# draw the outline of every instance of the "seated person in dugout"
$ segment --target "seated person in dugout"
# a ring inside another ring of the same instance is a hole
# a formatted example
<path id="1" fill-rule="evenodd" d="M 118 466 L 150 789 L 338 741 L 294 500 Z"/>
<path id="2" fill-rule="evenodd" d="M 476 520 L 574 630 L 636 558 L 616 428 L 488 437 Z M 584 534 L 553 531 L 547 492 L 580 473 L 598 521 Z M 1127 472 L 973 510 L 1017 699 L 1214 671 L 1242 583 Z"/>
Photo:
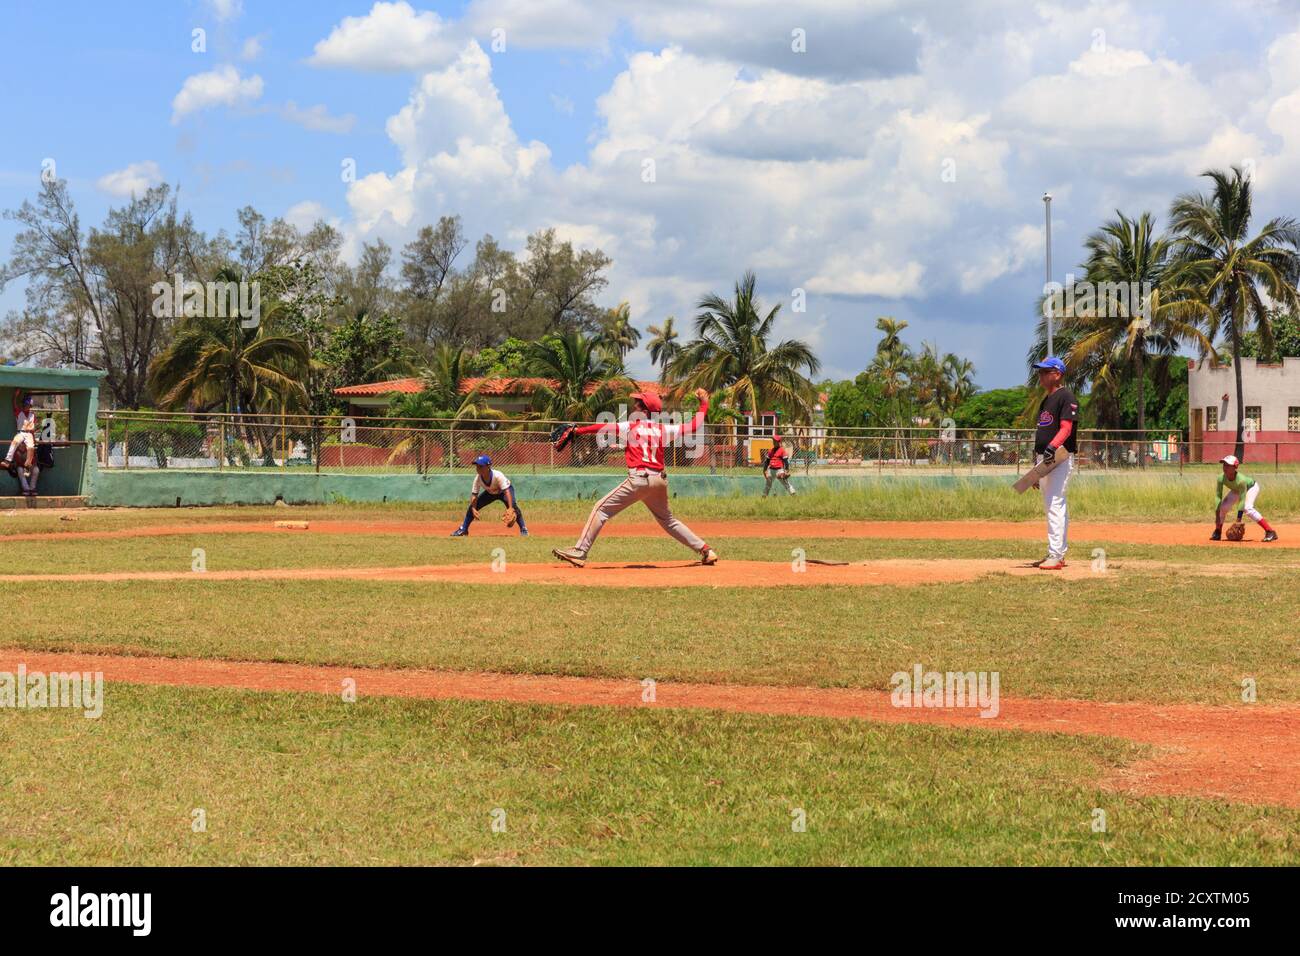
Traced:
<path id="1" fill-rule="evenodd" d="M 33 406 L 33 399 L 31 395 L 23 395 L 15 389 L 13 400 L 15 419 L 15 432 L 4 460 L 3 466 L 13 474 L 15 467 L 14 463 L 16 452 L 21 448 L 22 456 L 18 461 L 18 467 L 31 467 L 35 465 L 35 448 L 36 418 Z"/>

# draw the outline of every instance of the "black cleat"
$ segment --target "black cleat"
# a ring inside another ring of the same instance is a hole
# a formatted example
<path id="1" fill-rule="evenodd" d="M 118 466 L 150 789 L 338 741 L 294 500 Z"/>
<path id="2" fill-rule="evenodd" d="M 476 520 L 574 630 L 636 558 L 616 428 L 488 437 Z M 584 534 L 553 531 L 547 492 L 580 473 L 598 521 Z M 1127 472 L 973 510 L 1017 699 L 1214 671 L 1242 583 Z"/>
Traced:
<path id="1" fill-rule="evenodd" d="M 468 531 L 464 528 L 458 528 L 452 532 L 450 536 L 455 537 L 468 536 Z"/>
<path id="2" fill-rule="evenodd" d="M 1270 542 L 1278 540 L 1278 536 L 1276 532 L 1272 530 L 1265 533 L 1263 540 L 1265 542 Z"/>
<path id="3" fill-rule="evenodd" d="M 1220 541 L 1222 538 L 1222 532 L 1220 528 L 1216 528 L 1212 534 L 1210 540 L 1215 541 Z"/>

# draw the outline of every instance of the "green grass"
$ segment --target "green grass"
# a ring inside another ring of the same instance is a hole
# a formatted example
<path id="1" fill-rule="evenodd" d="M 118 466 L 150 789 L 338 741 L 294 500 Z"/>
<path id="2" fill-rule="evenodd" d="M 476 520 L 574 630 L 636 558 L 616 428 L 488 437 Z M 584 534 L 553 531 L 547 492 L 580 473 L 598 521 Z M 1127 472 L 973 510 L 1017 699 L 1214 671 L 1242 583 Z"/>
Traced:
<path id="1" fill-rule="evenodd" d="M 202 550 L 208 571 L 283 568 L 381 567 L 459 563 L 489 563 L 497 549 L 504 549 L 508 562 L 553 562 L 552 548 L 572 545 L 574 536 L 485 537 L 454 539 L 444 536 L 382 535 L 338 535 L 318 533 L 239 534 L 217 532 L 114 539 L 73 539 L 40 543 L 0 541 L 0 567 L 17 574 L 52 574 L 145 571 L 191 571 L 195 548 Z M 793 537 L 781 538 L 713 538 L 710 542 L 727 560 L 790 561 L 795 550 L 802 549 L 808 557 L 852 561 L 898 558 L 983 558 L 1020 561 L 1043 556 L 1040 541 L 1012 540 L 855 539 Z M 1102 547 L 1112 559 L 1138 559 L 1180 564 L 1229 564 L 1260 568 L 1297 568 L 1300 554 L 1291 549 L 1278 549 L 1122 544 L 1075 536 L 1070 557 L 1086 562 L 1096 547 Z M 612 562 L 691 561 L 692 553 L 665 535 L 626 537 L 607 535 L 592 552 L 593 560 Z"/>
<path id="2" fill-rule="evenodd" d="M 1300 611 L 1293 570 L 1260 568 L 1238 580 L 1168 571 L 1111 574 L 1067 583 L 1055 578 L 993 576 L 972 582 L 911 587 L 851 587 L 610 589 L 538 585 L 507 587 L 456 584 L 358 581 L 203 581 L 91 583 L 32 582 L 21 591 L 38 613 L 35 627 L 12 629 L 6 643 L 31 648 L 401 667 L 425 667 L 783 685 L 851 686 L 886 689 L 890 674 L 918 663 L 939 670 L 997 670 L 1006 695 L 1171 702 L 1235 703 L 1244 677 L 1256 678 L 1262 703 L 1300 701 L 1300 658 L 1295 651 L 1295 623 Z"/>
<path id="3" fill-rule="evenodd" d="M 867 478 L 843 488 L 807 487 L 796 498 L 737 495 L 675 499 L 674 508 L 685 518 L 719 518 L 891 520 L 1042 520 L 1042 501 L 1036 493 L 1016 494 L 1007 481 L 899 477 L 876 479 Z M 81 511 L 74 521 L 62 521 L 58 512 L 17 510 L 0 513 L 0 536 L 17 533 L 104 530 L 162 523 L 289 519 L 424 520 L 459 523 L 465 503 L 459 502 L 347 504 L 274 508 L 260 506 L 197 508 L 113 509 Z M 1073 519 L 1099 521 L 1211 521 L 1214 498 L 1214 474 L 1157 473 L 1079 474 L 1071 481 L 1069 499 Z M 1300 476 L 1256 473 L 1262 487 L 1258 507 L 1272 520 L 1286 522 L 1300 519 Z M 592 499 L 556 501 L 522 499 L 528 521 L 581 521 L 590 511 Z"/>
<path id="4" fill-rule="evenodd" d="M 478 703 L 363 700 L 351 704 L 325 696 L 109 685 L 100 721 L 67 711 L 1 711 L 6 747 L 0 786 L 0 862 L 6 865 L 369 864 L 871 864 L 1168 865 L 1289 864 L 1300 850 L 1300 812 L 1183 798 L 1132 798 L 1102 788 L 1107 775 L 1150 751 L 1117 740 L 702 712 L 637 712 Z M 1094 808 L 1107 811 L 1108 833 L 1091 832 Z M 206 831 L 192 832 L 193 810 L 206 811 Z M 505 833 L 491 830 L 495 810 L 504 810 Z M 795 809 L 806 813 L 806 832 L 792 829 Z"/>

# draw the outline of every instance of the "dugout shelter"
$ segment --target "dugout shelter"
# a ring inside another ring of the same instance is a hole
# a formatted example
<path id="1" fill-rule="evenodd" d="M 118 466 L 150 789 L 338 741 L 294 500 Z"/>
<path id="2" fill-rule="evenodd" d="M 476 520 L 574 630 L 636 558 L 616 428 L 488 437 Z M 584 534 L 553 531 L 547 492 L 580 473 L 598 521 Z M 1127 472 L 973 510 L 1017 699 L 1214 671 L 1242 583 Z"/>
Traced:
<path id="1" fill-rule="evenodd" d="M 42 368 L 0 365 L 0 438 L 6 451 L 16 429 L 13 404 L 15 391 L 33 395 L 37 418 L 37 444 L 51 446 L 54 454 L 54 467 L 42 470 L 39 481 L 39 495 L 49 503 L 77 504 L 89 494 L 94 480 L 95 457 L 93 453 L 99 388 L 103 373 L 98 371 Z M 0 471 L 0 497 L 21 498 L 18 483 Z"/>

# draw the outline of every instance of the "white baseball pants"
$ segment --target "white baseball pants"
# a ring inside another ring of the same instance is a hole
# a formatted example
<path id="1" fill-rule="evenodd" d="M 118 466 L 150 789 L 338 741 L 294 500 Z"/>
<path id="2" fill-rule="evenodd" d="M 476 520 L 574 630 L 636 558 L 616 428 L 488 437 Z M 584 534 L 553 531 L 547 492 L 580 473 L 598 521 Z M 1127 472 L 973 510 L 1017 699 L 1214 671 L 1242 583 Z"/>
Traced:
<path id="1" fill-rule="evenodd" d="M 1261 486 L 1257 483 L 1246 490 L 1242 503 L 1242 509 L 1247 516 L 1257 523 L 1261 520 L 1262 515 L 1255 507 L 1255 502 Z M 1218 524 L 1222 524 L 1226 515 L 1232 512 L 1233 506 L 1237 503 L 1239 495 L 1235 492 L 1229 492 L 1221 503 L 1218 514 Z"/>
<path id="2" fill-rule="evenodd" d="M 588 553 L 607 520 L 638 501 L 643 502 L 662 529 L 684 545 L 699 553 L 705 549 L 705 542 L 672 514 L 669 502 L 667 477 L 662 473 L 649 470 L 637 470 L 629 473 L 629 477 L 597 503 L 588 518 L 575 549 L 584 555 Z"/>
<path id="3" fill-rule="evenodd" d="M 1064 454 L 1066 458 L 1040 480 L 1039 485 L 1043 495 L 1047 525 L 1048 553 L 1049 559 L 1064 559 L 1068 546 L 1068 507 L 1066 494 L 1069 481 L 1074 469 L 1073 463 L 1074 455 L 1057 450 L 1058 456 Z"/>

